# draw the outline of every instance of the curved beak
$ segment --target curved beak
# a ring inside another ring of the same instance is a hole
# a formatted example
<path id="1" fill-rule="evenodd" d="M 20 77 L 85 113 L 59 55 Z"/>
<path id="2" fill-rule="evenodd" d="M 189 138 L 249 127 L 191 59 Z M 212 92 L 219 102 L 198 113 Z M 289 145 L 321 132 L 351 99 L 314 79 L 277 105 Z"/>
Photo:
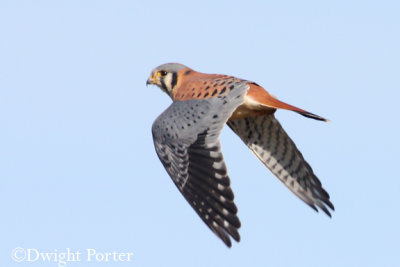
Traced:
<path id="1" fill-rule="evenodd" d="M 146 82 L 146 86 L 153 84 L 155 84 L 155 80 L 154 80 L 153 76 L 150 76 Z"/>

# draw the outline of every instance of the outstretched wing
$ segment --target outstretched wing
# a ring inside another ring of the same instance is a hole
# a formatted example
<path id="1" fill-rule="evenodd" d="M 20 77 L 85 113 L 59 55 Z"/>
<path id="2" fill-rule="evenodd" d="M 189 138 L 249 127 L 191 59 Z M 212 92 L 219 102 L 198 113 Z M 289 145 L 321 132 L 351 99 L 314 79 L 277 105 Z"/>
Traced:
<path id="1" fill-rule="evenodd" d="M 306 162 L 301 153 L 282 127 L 273 114 L 266 115 L 234 120 L 230 120 L 228 124 L 233 131 L 238 135 L 268 169 L 295 194 L 315 210 L 318 211 L 316 206 L 323 210 L 328 216 L 332 216 L 326 206 L 334 210 L 334 205 L 330 202 L 329 195 L 322 187 L 321 183 L 314 173 L 310 165 Z"/>
<path id="2" fill-rule="evenodd" d="M 153 137 L 156 151 L 162 163 L 174 182 L 185 198 L 207 225 L 227 246 L 231 246 L 230 236 L 237 241 L 241 240 L 239 234 L 240 222 L 237 216 L 237 208 L 234 202 L 234 196 L 230 185 L 230 181 L 221 151 L 219 136 L 223 127 L 232 113 L 243 101 L 243 97 L 247 89 L 245 85 L 239 85 L 237 89 L 226 95 L 204 100 L 198 100 L 176 101 L 162 114 L 155 121 L 152 128 Z"/>

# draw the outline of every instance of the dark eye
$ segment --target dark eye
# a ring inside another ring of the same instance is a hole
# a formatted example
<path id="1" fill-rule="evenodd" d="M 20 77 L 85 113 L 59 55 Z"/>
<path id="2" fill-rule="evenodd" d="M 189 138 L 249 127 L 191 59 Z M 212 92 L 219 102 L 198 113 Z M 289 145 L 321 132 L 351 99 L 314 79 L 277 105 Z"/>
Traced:
<path id="1" fill-rule="evenodd" d="M 167 72 L 165 71 L 161 71 L 159 72 L 161 76 L 166 76 L 167 74 Z"/>

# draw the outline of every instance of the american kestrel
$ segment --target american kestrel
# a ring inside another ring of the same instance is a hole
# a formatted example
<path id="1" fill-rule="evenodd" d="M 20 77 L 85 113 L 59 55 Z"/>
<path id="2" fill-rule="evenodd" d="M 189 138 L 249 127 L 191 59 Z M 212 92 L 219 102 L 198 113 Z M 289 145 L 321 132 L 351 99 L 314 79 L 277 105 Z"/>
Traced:
<path id="1" fill-rule="evenodd" d="M 306 117 L 324 121 L 328 121 L 319 116 L 280 101 L 256 83 L 226 75 L 200 73 L 179 63 L 169 63 L 158 66 L 152 72 L 146 84 L 155 84 L 171 97 L 174 102 L 153 122 L 152 131 L 155 148 L 158 156 L 168 173 L 185 198 L 206 224 L 227 246 L 231 247 L 231 237 L 239 243 L 240 237 L 238 230 L 241 224 L 237 215 L 237 208 L 234 202 L 234 195 L 230 186 L 230 180 L 221 150 L 219 137 L 225 122 L 237 134 L 267 168 L 296 195 L 317 212 L 319 208 L 331 217 L 328 208 L 335 210 L 328 194 L 322 187 L 321 183 L 294 143 L 274 116 L 276 109 L 284 109 L 294 111 Z"/>

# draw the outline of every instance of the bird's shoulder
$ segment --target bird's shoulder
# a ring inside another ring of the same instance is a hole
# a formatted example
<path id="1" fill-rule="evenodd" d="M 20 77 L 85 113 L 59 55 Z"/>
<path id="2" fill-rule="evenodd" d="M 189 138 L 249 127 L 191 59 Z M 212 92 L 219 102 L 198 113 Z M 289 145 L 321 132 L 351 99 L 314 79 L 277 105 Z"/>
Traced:
<path id="1" fill-rule="evenodd" d="M 205 99 L 214 98 L 227 95 L 236 88 L 240 88 L 243 90 L 247 90 L 249 87 L 249 82 L 243 79 L 237 78 L 233 76 L 221 74 L 210 74 L 202 73 L 191 70 L 189 73 L 187 71 L 179 74 L 178 83 L 173 93 L 173 100 L 183 101 L 193 99 Z"/>

